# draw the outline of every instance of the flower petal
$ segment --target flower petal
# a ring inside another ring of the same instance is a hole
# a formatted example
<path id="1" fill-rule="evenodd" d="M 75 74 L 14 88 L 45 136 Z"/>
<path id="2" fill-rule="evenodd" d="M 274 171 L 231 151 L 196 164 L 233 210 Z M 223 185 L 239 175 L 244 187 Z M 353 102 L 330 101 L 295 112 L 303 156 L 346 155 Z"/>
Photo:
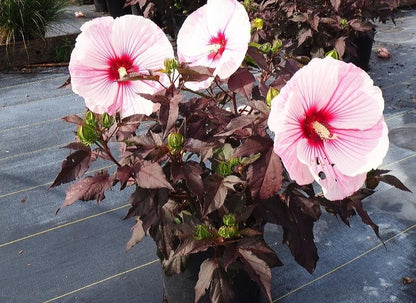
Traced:
<path id="1" fill-rule="evenodd" d="M 389 146 L 388 131 L 387 126 L 383 118 L 376 125 L 371 128 L 365 130 L 349 129 L 341 129 L 332 131 L 337 135 L 336 139 L 324 141 L 324 147 L 328 156 L 339 171 L 348 176 L 353 176 L 365 173 L 372 169 L 376 168 L 382 164 L 382 161 L 386 154 Z"/>
<path id="2" fill-rule="evenodd" d="M 359 189 L 364 183 L 366 177 L 366 173 L 356 175 L 352 177 L 342 174 L 333 163 L 332 161 L 325 151 L 322 145 L 320 146 L 314 145 L 310 145 L 307 139 L 302 139 L 298 141 L 297 150 L 297 156 L 301 162 L 305 164 L 309 169 L 315 180 L 322 188 L 324 196 L 329 200 L 341 200 L 349 196 Z"/>

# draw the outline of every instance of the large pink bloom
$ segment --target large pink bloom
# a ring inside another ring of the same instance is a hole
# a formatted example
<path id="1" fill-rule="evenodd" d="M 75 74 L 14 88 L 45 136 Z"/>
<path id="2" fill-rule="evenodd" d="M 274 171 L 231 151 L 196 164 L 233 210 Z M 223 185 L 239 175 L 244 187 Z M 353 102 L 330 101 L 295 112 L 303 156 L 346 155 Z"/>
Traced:
<path id="1" fill-rule="evenodd" d="M 129 15 L 115 19 L 108 17 L 97 18 L 84 24 L 81 28 L 82 32 L 77 39 L 75 47 L 72 53 L 69 68 L 72 86 L 74 92 L 84 97 L 86 105 L 91 111 L 101 114 L 105 112 L 112 114 L 119 112 L 124 117 L 134 114 L 144 114 L 149 115 L 153 112 L 154 106 L 153 102 L 139 96 L 138 93 L 152 94 L 163 87 L 156 81 L 118 81 L 125 73 L 136 72 L 146 76 L 151 71 L 163 69 L 165 58 L 174 58 L 173 49 L 169 41 L 161 29 L 151 21 L 142 17 Z"/>
<path id="2" fill-rule="evenodd" d="M 250 38 L 250 21 L 244 7 L 237 0 L 208 0 L 206 5 L 204 5 L 187 17 L 178 34 L 177 43 L 177 50 L 179 61 L 188 63 L 192 66 L 203 66 L 215 68 L 214 75 L 218 75 L 221 79 L 225 79 L 232 75 L 240 66 L 245 56 Z M 203 82 L 189 82 L 185 85 L 194 90 L 206 88 L 211 84 L 213 77 Z"/>
<path id="3" fill-rule="evenodd" d="M 282 89 L 279 95 L 272 100 L 271 110 L 268 122 L 270 128 L 275 134 L 275 151 L 281 158 L 291 178 L 301 185 L 308 184 L 315 180 L 321 185 L 325 197 L 331 200 L 340 200 L 352 194 L 363 185 L 368 171 L 380 165 L 389 148 L 388 131 L 383 116 L 384 102 L 381 91 L 364 71 L 352 64 L 348 64 L 331 58 L 313 59 L 309 64 L 298 71 Z"/>

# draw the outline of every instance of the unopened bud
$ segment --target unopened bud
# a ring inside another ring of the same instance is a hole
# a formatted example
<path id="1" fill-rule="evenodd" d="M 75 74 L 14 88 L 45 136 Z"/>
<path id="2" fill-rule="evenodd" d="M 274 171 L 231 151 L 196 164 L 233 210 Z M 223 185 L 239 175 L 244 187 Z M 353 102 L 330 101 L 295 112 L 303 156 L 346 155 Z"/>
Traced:
<path id="1" fill-rule="evenodd" d="M 271 106 L 271 102 L 275 96 L 276 97 L 279 93 L 279 90 L 276 89 L 272 87 L 269 87 L 269 89 L 266 96 L 266 103 L 269 107 Z"/>
<path id="2" fill-rule="evenodd" d="M 236 223 L 236 218 L 234 214 L 228 214 L 223 217 L 223 221 L 224 225 L 225 225 L 229 227 L 234 226 Z"/>
<path id="3" fill-rule="evenodd" d="M 331 57 L 337 60 L 339 59 L 339 57 L 338 52 L 334 49 L 335 50 L 328 51 L 325 55 L 325 57 Z"/>
<path id="4" fill-rule="evenodd" d="M 77 135 L 80 140 L 83 144 L 87 146 L 91 146 L 93 144 L 98 141 L 99 137 L 96 131 L 94 126 L 86 124 L 78 126 Z"/>
<path id="5" fill-rule="evenodd" d="M 207 226 L 205 225 L 197 225 L 195 230 L 194 233 L 194 237 L 196 240 L 200 240 L 211 237 L 212 235 L 209 231 Z"/>
<path id="6" fill-rule="evenodd" d="M 272 52 L 276 52 L 280 50 L 283 45 L 283 42 L 279 39 L 275 40 L 273 42 L 272 49 L 271 47 Z"/>
<path id="7" fill-rule="evenodd" d="M 260 18 L 255 18 L 252 22 L 252 28 L 254 28 L 258 30 L 262 29 L 264 24 L 263 20 Z"/>
<path id="8" fill-rule="evenodd" d="M 349 22 L 345 19 L 341 19 L 340 21 L 340 25 L 345 27 L 348 23 Z"/>
<path id="9" fill-rule="evenodd" d="M 168 58 L 164 60 L 164 72 L 167 74 L 171 74 L 178 68 L 179 64 L 175 59 L 170 59 Z"/>
<path id="10" fill-rule="evenodd" d="M 179 151 L 182 147 L 184 139 L 182 135 L 179 133 L 173 132 L 168 135 L 168 146 L 171 151 L 175 152 Z"/>
<path id="11" fill-rule="evenodd" d="M 93 126 L 96 126 L 98 120 L 96 114 L 91 111 L 87 111 L 85 114 L 84 120 L 85 124 Z"/>
<path id="12" fill-rule="evenodd" d="M 220 176 L 225 177 L 226 177 L 232 174 L 232 172 L 231 165 L 229 163 L 225 162 L 220 162 L 218 166 L 217 172 Z"/>
<path id="13" fill-rule="evenodd" d="M 261 47 L 261 50 L 265 53 L 267 53 L 271 51 L 272 47 L 270 43 L 268 42 L 264 43 Z"/>
<path id="14" fill-rule="evenodd" d="M 109 115 L 106 113 L 104 113 L 101 117 L 101 125 L 105 128 L 109 129 L 114 123 L 116 118 Z"/>
<path id="15" fill-rule="evenodd" d="M 230 226 L 232 227 L 226 226 L 221 226 L 218 231 L 218 234 L 222 237 L 226 239 L 231 238 L 237 235 L 238 233 L 238 226 L 234 225 L 236 226 Z"/>

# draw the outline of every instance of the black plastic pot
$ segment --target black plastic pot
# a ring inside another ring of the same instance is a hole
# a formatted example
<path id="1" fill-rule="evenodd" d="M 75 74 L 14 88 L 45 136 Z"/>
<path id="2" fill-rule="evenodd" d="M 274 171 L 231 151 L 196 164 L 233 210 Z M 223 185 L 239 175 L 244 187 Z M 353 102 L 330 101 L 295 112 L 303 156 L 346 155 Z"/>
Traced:
<path id="1" fill-rule="evenodd" d="M 198 253 L 190 255 L 187 266 L 183 273 L 174 275 L 169 277 L 162 273 L 162 275 L 164 286 L 164 300 L 168 303 L 194 303 L 195 299 L 195 292 L 194 288 L 197 281 L 201 263 L 208 257 L 206 253 Z M 241 270 L 236 275 L 233 281 L 233 287 L 235 295 L 233 303 L 264 303 L 268 302 L 266 295 L 262 291 L 256 282 L 252 281 L 245 271 Z M 210 303 L 209 291 L 207 291 L 206 295 L 199 300 L 199 303 Z"/>
<path id="2" fill-rule="evenodd" d="M 95 10 L 98 12 L 105 12 L 109 11 L 107 9 L 107 5 L 106 0 L 94 0 Z"/>
<path id="3" fill-rule="evenodd" d="M 106 0 L 106 3 L 108 11 L 113 18 L 119 17 L 123 15 L 130 14 L 131 14 L 131 6 L 125 7 L 124 8 L 125 0 Z"/>
<path id="4" fill-rule="evenodd" d="M 353 63 L 364 70 L 369 70 L 369 62 L 371 57 L 373 42 L 374 44 L 374 39 L 375 31 L 368 31 L 360 34 L 347 41 L 346 51 L 344 55 L 344 61 Z"/>

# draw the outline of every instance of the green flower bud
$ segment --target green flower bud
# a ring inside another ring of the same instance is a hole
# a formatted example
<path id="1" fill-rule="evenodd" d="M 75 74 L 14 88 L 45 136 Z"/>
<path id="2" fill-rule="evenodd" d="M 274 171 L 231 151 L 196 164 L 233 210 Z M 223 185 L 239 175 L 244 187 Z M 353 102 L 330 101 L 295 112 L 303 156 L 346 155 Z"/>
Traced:
<path id="1" fill-rule="evenodd" d="M 269 107 L 271 106 L 271 102 L 273 98 L 277 96 L 279 94 L 279 90 L 276 89 L 272 87 L 269 87 L 269 89 L 266 96 L 266 103 Z"/>
<path id="2" fill-rule="evenodd" d="M 263 20 L 260 18 L 255 18 L 252 22 L 252 28 L 254 28 L 258 30 L 262 29 L 264 24 Z"/>
<path id="3" fill-rule="evenodd" d="M 230 227 L 235 225 L 237 222 L 236 223 L 236 218 L 234 214 L 228 214 L 223 217 L 223 222 L 226 226 Z"/>
<path id="4" fill-rule="evenodd" d="M 90 146 L 99 140 L 99 136 L 96 131 L 94 126 L 87 124 L 86 124 L 78 126 L 77 135 L 80 140 L 84 145 L 89 146 Z"/>
<path id="5" fill-rule="evenodd" d="M 345 27 L 348 23 L 349 22 L 345 19 L 341 19 L 340 21 L 340 25 Z"/>
<path id="6" fill-rule="evenodd" d="M 173 132 L 168 135 L 168 148 L 173 152 L 177 152 L 181 150 L 183 143 L 184 140 L 183 136 L 179 133 Z"/>
<path id="7" fill-rule="evenodd" d="M 230 164 L 226 162 L 220 162 L 217 169 L 217 173 L 221 176 L 226 177 L 232 174 L 232 169 Z"/>
<path id="8" fill-rule="evenodd" d="M 197 240 L 201 240 L 207 238 L 212 237 L 212 235 L 209 231 L 207 226 L 205 225 L 197 225 L 194 234 L 194 238 Z"/>
<path id="9" fill-rule="evenodd" d="M 237 227 L 236 225 L 231 227 L 225 226 L 221 226 L 218 231 L 218 233 L 221 237 L 226 239 L 231 238 L 237 235 L 238 233 L 238 225 Z"/>
<path id="10" fill-rule="evenodd" d="M 236 157 L 238 158 L 232 158 L 229 160 L 229 164 L 231 167 L 231 168 L 240 164 L 240 158 Z"/>
<path id="11" fill-rule="evenodd" d="M 167 74 L 171 74 L 178 68 L 179 64 L 174 58 L 172 59 L 167 58 L 167 59 L 164 60 L 164 72 Z"/>
<path id="12" fill-rule="evenodd" d="M 87 111 L 85 115 L 84 120 L 85 124 L 90 125 L 95 127 L 98 121 L 97 117 L 94 112 L 88 111 Z"/>
<path id="13" fill-rule="evenodd" d="M 261 50 L 265 53 L 266 53 L 270 52 L 272 47 L 270 43 L 268 42 L 267 42 L 262 45 L 261 46 Z"/>
<path id="14" fill-rule="evenodd" d="M 283 42 L 279 39 L 278 39 L 274 41 L 273 42 L 272 49 L 271 47 L 272 52 L 276 52 L 280 50 L 283 45 Z"/>
<path id="15" fill-rule="evenodd" d="M 334 49 L 335 50 L 328 51 L 325 55 L 325 57 L 331 57 L 337 60 L 339 59 L 339 56 L 336 50 Z"/>
<path id="16" fill-rule="evenodd" d="M 243 5 L 247 12 L 251 7 L 251 4 L 252 0 L 244 0 Z"/>
<path id="17" fill-rule="evenodd" d="M 101 117 L 101 125 L 105 128 L 109 129 L 114 123 L 116 118 L 109 115 L 106 113 L 104 113 Z"/>

